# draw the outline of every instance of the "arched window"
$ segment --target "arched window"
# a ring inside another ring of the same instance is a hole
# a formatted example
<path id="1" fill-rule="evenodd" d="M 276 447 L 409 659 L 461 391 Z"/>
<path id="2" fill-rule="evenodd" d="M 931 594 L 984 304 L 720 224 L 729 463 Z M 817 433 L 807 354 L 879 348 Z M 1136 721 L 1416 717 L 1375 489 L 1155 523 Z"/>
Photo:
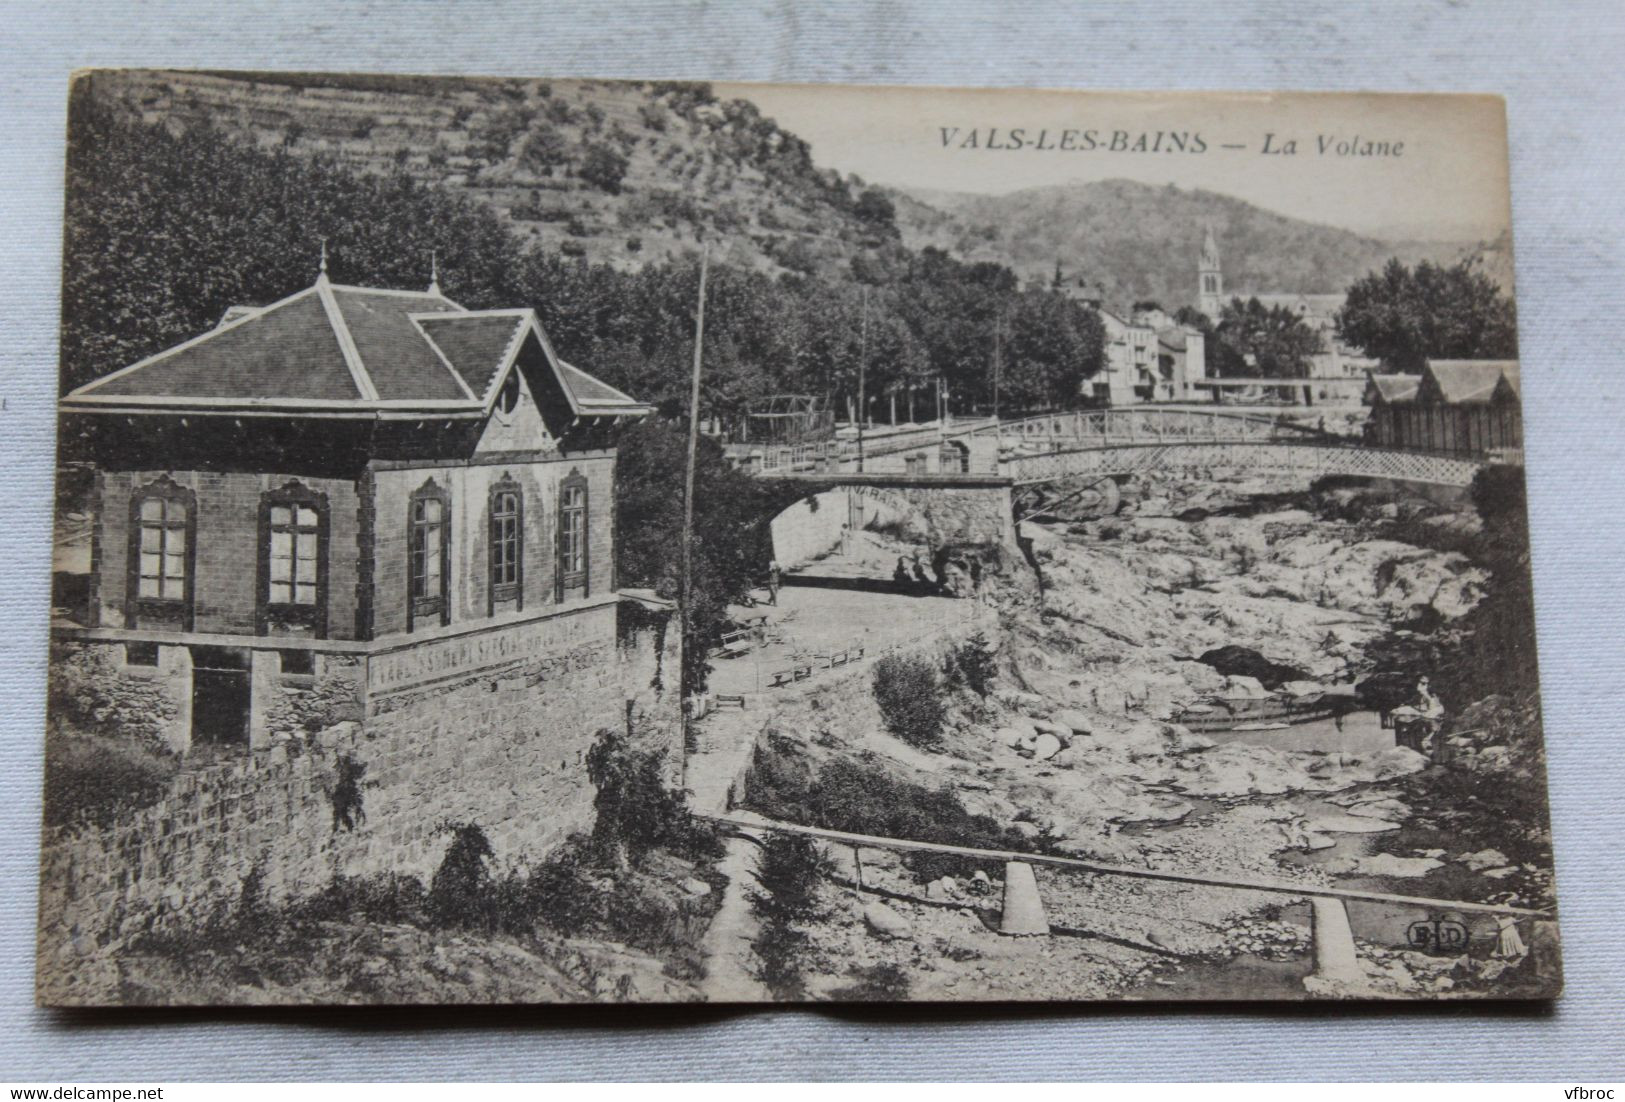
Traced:
<path id="1" fill-rule="evenodd" d="M 326 637 L 328 554 L 328 504 L 325 496 L 292 481 L 281 488 L 262 494 L 259 521 L 259 562 L 257 598 L 257 630 L 260 635 L 279 633 L 307 633 L 321 639 Z"/>
<path id="2" fill-rule="evenodd" d="M 524 558 L 523 499 L 521 487 L 510 475 L 504 475 L 491 489 L 489 503 L 489 563 L 488 614 L 494 614 L 500 606 L 511 604 L 515 611 L 523 609 L 523 562 Z"/>
<path id="3" fill-rule="evenodd" d="M 450 567 L 449 548 L 450 494 L 431 479 L 411 495 L 408 522 L 408 631 L 413 630 L 420 620 L 438 621 L 441 625 L 450 624 L 448 581 Z"/>
<path id="4" fill-rule="evenodd" d="M 195 551 L 195 494 L 165 476 L 131 494 L 126 607 L 126 627 L 163 626 L 186 631 L 192 631 Z"/>
<path id="5" fill-rule="evenodd" d="M 575 469 L 560 483 L 558 513 L 556 591 L 557 599 L 561 601 L 568 596 L 588 596 L 588 537 L 589 509 L 587 480 Z"/>

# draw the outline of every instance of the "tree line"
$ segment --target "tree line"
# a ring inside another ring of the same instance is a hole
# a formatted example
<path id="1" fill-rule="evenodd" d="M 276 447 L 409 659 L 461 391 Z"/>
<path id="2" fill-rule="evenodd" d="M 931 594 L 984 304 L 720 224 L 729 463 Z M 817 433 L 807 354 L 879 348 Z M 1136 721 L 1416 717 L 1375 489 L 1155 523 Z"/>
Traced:
<path id="1" fill-rule="evenodd" d="M 629 271 L 530 247 L 488 206 L 401 173 L 362 175 L 331 161 L 245 145 L 204 124 L 178 130 L 124 120 L 87 98 L 73 103 L 69 139 L 61 382 L 68 390 L 204 331 L 231 305 L 269 303 L 313 282 L 319 245 L 325 241 L 334 282 L 386 287 L 426 287 L 431 252 L 439 258 L 441 284 L 448 296 L 472 309 L 532 305 L 563 356 L 673 416 L 682 409 L 692 345 L 700 258 L 693 256 Z M 855 415 L 861 379 L 870 417 L 934 417 L 938 383 L 956 411 L 987 404 L 996 331 L 1010 335 L 1002 348 L 1001 399 L 1014 408 L 1066 404 L 1103 364 L 1104 333 L 1095 311 L 1044 288 L 1025 288 L 1002 264 L 967 264 L 935 248 L 914 253 L 887 239 L 840 279 L 712 265 L 707 306 L 705 414 L 729 421 L 769 394 L 796 393 L 824 396 L 844 415 Z"/>
<path id="2" fill-rule="evenodd" d="M 1448 266 L 1423 260 L 1412 269 L 1396 259 L 1352 284 L 1336 320 L 1337 337 L 1394 372 L 1419 373 L 1428 359 L 1512 359 L 1518 357 L 1515 304 L 1472 258 Z M 1190 306 L 1179 308 L 1174 317 L 1204 333 L 1208 373 L 1222 377 L 1305 378 L 1311 373 L 1312 357 L 1327 350 L 1321 334 L 1288 308 L 1237 297 L 1222 305 L 1218 318 L 1210 318 Z"/>

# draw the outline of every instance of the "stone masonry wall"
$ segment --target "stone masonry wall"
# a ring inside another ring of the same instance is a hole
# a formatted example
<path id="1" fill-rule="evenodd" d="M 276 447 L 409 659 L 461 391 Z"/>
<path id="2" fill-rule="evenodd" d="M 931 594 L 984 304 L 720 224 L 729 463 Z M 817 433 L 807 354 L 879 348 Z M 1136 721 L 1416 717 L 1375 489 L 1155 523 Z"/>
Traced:
<path id="1" fill-rule="evenodd" d="M 126 661 L 127 651 L 123 644 L 92 645 L 53 643 L 49 668 L 50 714 L 91 730 L 121 732 L 126 738 L 159 742 L 172 751 L 184 751 L 191 739 L 191 657 L 186 647 L 159 647 L 157 666 L 130 665 Z"/>
<path id="2" fill-rule="evenodd" d="M 141 933 L 198 921 L 215 905 L 236 899 L 249 872 L 257 870 L 272 900 L 319 891 L 334 875 L 360 876 L 391 871 L 430 879 L 450 842 L 449 825 L 473 821 L 485 830 L 501 864 L 539 858 L 569 834 L 591 826 L 593 791 L 583 761 L 600 728 L 623 729 L 631 712 L 643 718 L 642 736 L 677 759 L 676 691 L 651 689 L 653 633 L 637 633 L 617 647 L 613 603 L 579 614 L 593 618 L 592 629 L 561 652 L 531 657 L 415 693 L 395 694 L 366 720 L 340 722 L 305 738 L 289 737 L 227 759 L 189 759 L 163 799 L 101 827 L 86 825 L 49 831 L 43 841 L 40 916 L 41 994 L 58 1006 L 105 1001 L 117 973 L 111 962 Z M 340 794 L 342 775 L 359 772 L 359 802 L 346 806 Z M 662 659 L 670 681 L 675 681 L 675 653 Z M 325 680 L 342 681 L 345 672 L 336 666 Z"/>

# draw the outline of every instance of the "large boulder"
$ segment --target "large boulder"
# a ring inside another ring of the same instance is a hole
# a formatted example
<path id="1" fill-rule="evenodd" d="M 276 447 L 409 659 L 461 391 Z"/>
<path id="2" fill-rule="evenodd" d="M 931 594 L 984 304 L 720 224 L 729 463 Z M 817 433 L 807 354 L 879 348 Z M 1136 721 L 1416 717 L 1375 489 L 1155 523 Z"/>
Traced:
<path id="1" fill-rule="evenodd" d="M 1008 729 L 1018 732 L 1020 738 L 1030 738 L 1037 733 L 1037 729 L 1034 725 L 1033 721 L 1022 715 L 1015 715 L 1008 718 L 1003 726 Z"/>
<path id="2" fill-rule="evenodd" d="M 1070 740 L 1073 728 L 1067 724 L 1051 720 L 1034 718 L 1031 722 L 1037 733 L 1051 735 L 1063 740 Z"/>
<path id="3" fill-rule="evenodd" d="M 1013 748 L 1020 746 L 1024 740 L 1030 736 L 1015 728 L 1006 726 L 998 729 L 993 734 L 994 740 L 1002 745 Z"/>
<path id="4" fill-rule="evenodd" d="M 1471 870 L 1480 871 L 1505 865 L 1509 862 L 1507 856 L 1495 849 L 1485 849 L 1480 851 L 1459 856 L 1456 860 Z"/>
<path id="5" fill-rule="evenodd" d="M 1261 699 L 1270 695 L 1261 682 L 1254 677 L 1241 675 L 1227 675 L 1223 697 L 1228 700 L 1245 699 Z"/>
<path id="6" fill-rule="evenodd" d="M 1092 722 L 1088 716 L 1076 709 L 1063 709 L 1054 713 L 1052 718 L 1055 723 L 1064 725 L 1073 732 L 1087 734 L 1092 729 Z"/>
<path id="7" fill-rule="evenodd" d="M 894 910 L 883 903 L 876 901 L 866 905 L 862 912 L 865 925 L 873 935 L 884 940 L 903 939 L 910 936 L 911 928 L 907 920 Z"/>
<path id="8" fill-rule="evenodd" d="M 1032 753 L 1035 760 L 1044 761 L 1051 759 L 1064 748 L 1062 742 L 1054 734 L 1046 732 L 1037 736 L 1032 745 Z"/>

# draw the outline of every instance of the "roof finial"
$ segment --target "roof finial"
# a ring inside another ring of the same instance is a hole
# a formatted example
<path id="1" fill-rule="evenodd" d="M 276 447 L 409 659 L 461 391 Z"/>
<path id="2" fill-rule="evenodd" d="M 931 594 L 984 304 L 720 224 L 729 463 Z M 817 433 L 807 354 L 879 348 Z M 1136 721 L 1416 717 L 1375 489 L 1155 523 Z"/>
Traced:
<path id="1" fill-rule="evenodd" d="M 440 294 L 440 287 L 438 281 L 437 255 L 435 250 L 431 248 L 431 280 L 428 289 L 428 293 L 433 294 Z"/>
<path id="2" fill-rule="evenodd" d="M 318 282 L 325 283 L 327 279 L 327 240 L 324 236 L 320 243 L 320 260 L 319 267 Z"/>

